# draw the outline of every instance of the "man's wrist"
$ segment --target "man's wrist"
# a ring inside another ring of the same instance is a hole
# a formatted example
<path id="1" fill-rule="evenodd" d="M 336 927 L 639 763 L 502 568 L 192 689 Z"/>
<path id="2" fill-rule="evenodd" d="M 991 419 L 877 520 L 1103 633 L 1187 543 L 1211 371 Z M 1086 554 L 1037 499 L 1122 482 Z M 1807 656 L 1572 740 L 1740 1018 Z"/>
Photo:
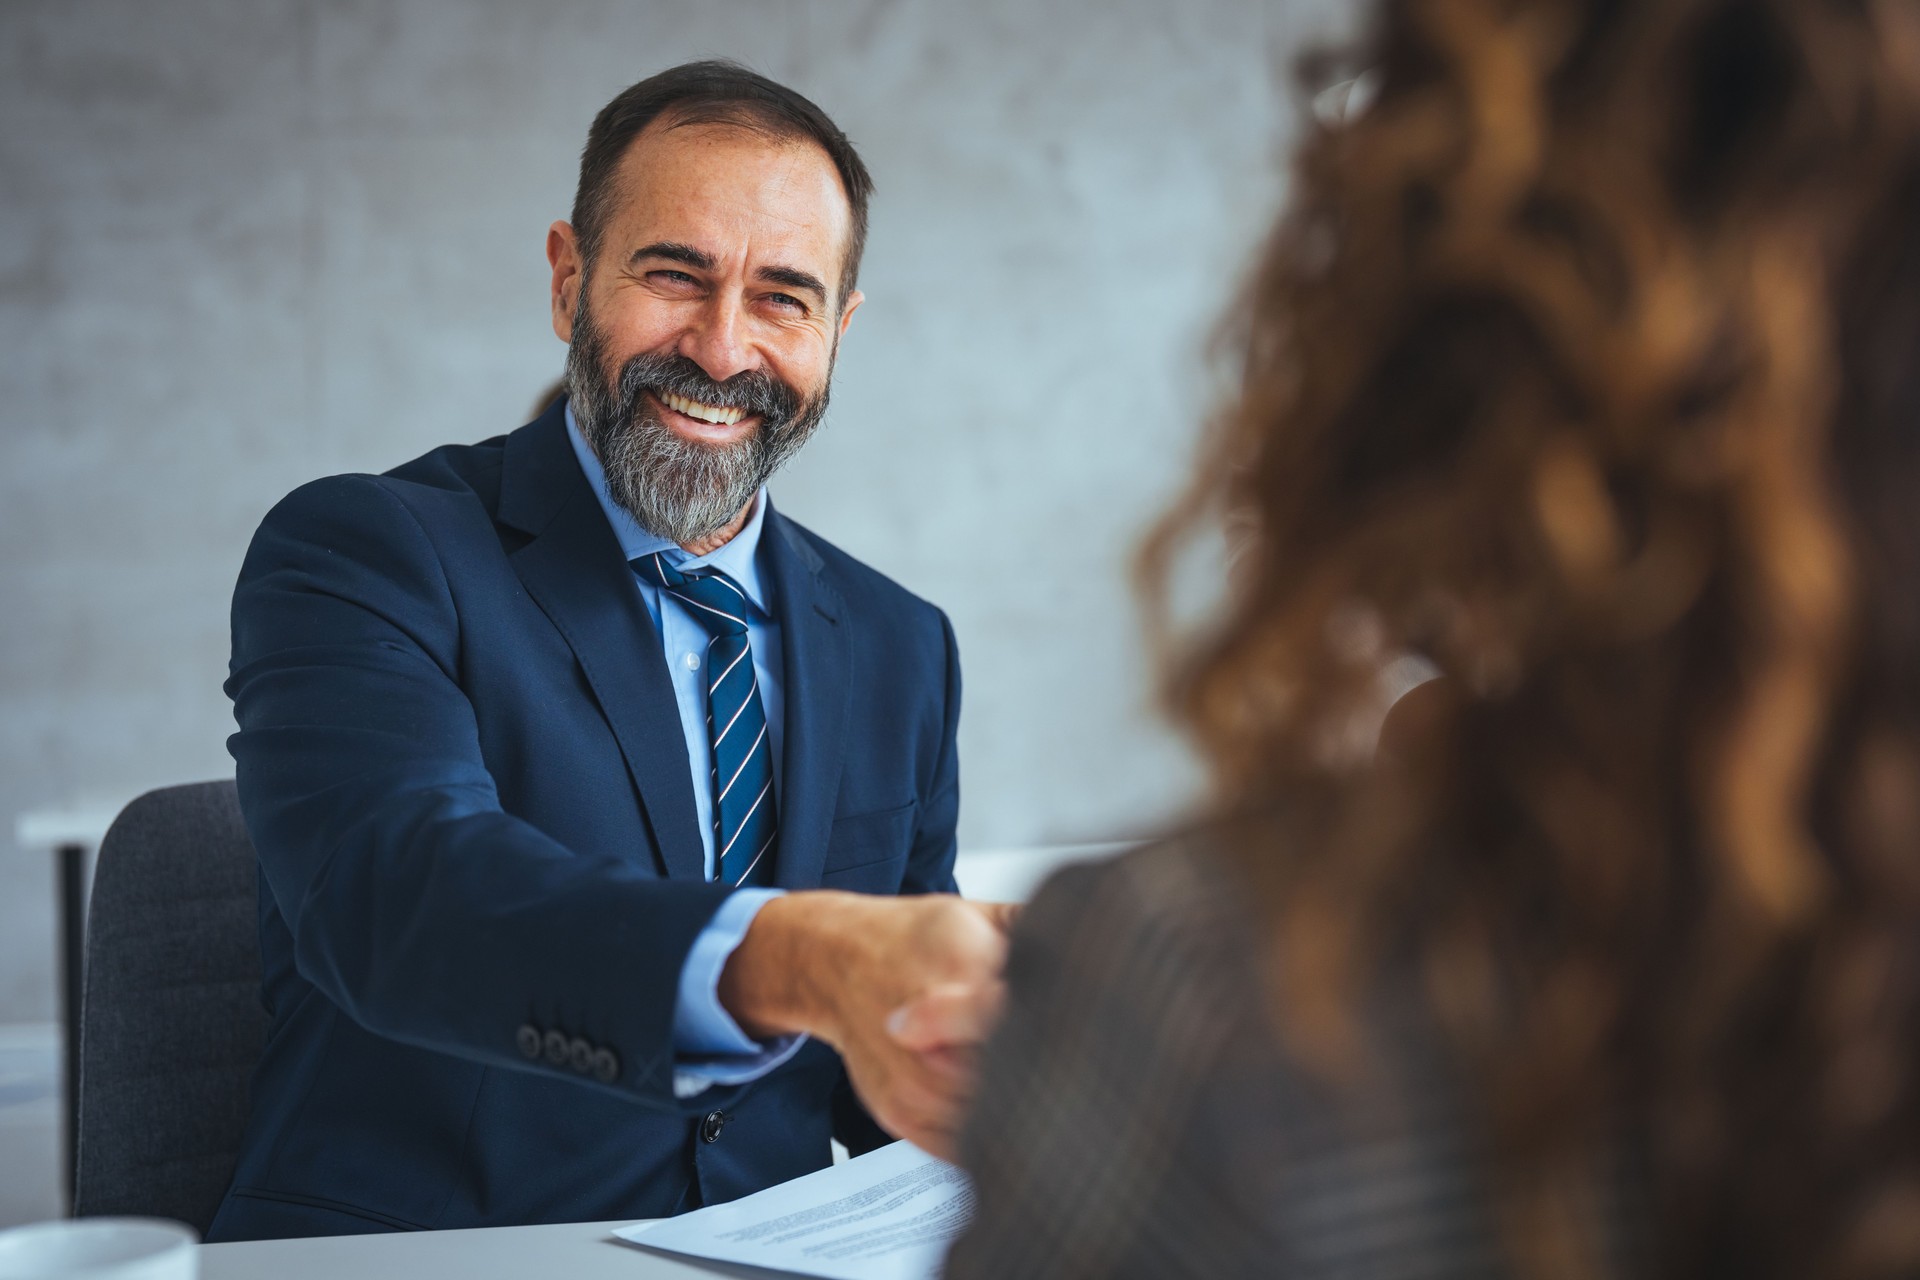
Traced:
<path id="1" fill-rule="evenodd" d="M 857 902 L 858 895 L 819 890 L 788 893 L 763 905 L 722 971 L 718 991 L 721 1005 L 747 1035 L 762 1040 L 797 1034 L 821 1035 L 828 1030 L 831 984 L 819 981 L 818 975 L 832 971 L 835 940 L 841 936 L 835 923 L 845 912 L 848 901 Z"/>

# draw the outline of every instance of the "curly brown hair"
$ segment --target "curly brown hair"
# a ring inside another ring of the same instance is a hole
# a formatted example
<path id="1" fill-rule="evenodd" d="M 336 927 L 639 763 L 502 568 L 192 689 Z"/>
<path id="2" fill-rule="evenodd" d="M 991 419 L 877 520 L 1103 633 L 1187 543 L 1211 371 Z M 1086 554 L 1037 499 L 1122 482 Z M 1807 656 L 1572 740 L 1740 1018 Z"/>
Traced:
<path id="1" fill-rule="evenodd" d="M 1316 126 L 1298 155 L 1292 201 L 1227 328 L 1236 394 L 1217 418 L 1196 480 L 1141 557 L 1174 717 L 1202 750 L 1216 787 L 1207 812 L 1271 909 L 1277 1008 L 1302 1055 L 1334 1072 L 1358 1062 L 1355 1012 L 1392 957 L 1404 957 L 1482 1098 L 1503 1221 L 1519 1268 L 1537 1275 L 1603 1275 L 1624 1267 L 1604 1188 L 1624 1146 L 1650 1220 L 1640 1263 L 1669 1275 L 1872 1275 L 1920 1273 L 1920 7 L 1911 0 L 1390 0 L 1361 51 L 1378 95 L 1350 119 Z M 1171 572 L 1206 531 L 1224 531 L 1233 553 L 1229 596 L 1210 623 L 1181 632 L 1167 600 Z M 1375 758 L 1368 747 L 1382 664 L 1410 651 L 1441 670 L 1424 715 Z"/>

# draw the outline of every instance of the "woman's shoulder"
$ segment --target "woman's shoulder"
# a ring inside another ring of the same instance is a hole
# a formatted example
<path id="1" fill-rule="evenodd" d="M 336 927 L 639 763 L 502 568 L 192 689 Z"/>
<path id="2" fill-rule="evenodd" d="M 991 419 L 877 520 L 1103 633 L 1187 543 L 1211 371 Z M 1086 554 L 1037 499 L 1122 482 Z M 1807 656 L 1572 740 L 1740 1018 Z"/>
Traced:
<path id="1" fill-rule="evenodd" d="M 1070 865 L 1051 876 L 1022 913 L 1017 937 L 1031 941 L 1045 940 L 1053 949 L 1103 963 L 1135 955 L 1143 945 L 1153 947 L 1157 960 L 1175 959 L 1200 968 L 1244 958 L 1255 932 L 1246 894 L 1232 869 L 1201 836 L 1182 836 L 1145 844 L 1103 861 Z M 1241 972 L 1243 962 L 1229 966 Z"/>
<path id="2" fill-rule="evenodd" d="M 1065 1275 L 1140 1276 L 1245 1276 L 1254 1253 L 1237 1196 L 1220 1188 L 1220 1151 L 1199 1152 L 1192 1137 L 1211 1125 L 1206 1113 L 1230 1043 L 1243 1036 L 1249 1018 L 1248 931 L 1226 877 L 1194 849 L 1170 842 L 1055 873 L 1027 907 L 1017 928 L 1008 968 L 1009 997 L 1004 1020 L 983 1061 L 980 1089 L 961 1147 L 978 1195 L 979 1220 L 952 1255 L 949 1276 L 1006 1280 Z"/>
<path id="3" fill-rule="evenodd" d="M 1376 1263 L 1406 1263 L 1408 1276 L 1496 1275 L 1471 1143 L 1433 1043 L 1397 1014 L 1371 1018 L 1387 1069 L 1370 1086 L 1328 1081 L 1302 1066 L 1275 1016 L 1270 984 L 1272 941 L 1250 882 L 1220 847 L 1193 835 L 1146 846 L 1105 862 L 1067 868 L 1049 880 L 1021 918 L 1009 963 L 1010 994 L 1005 1021 L 985 1061 L 976 1112 L 962 1146 L 980 1194 L 981 1223 L 955 1254 L 955 1277 L 1077 1274 L 1134 1276 L 1368 1273 Z"/>
<path id="4" fill-rule="evenodd" d="M 1265 1005 L 1259 957 L 1265 950 L 1248 894 L 1230 865 L 1198 837 L 1183 837 L 1147 844 L 1101 862 L 1070 866 L 1052 875 L 1023 912 L 1015 936 L 1008 977 L 1017 990 L 1066 992 L 1086 1017 L 1105 1020 L 1107 1035 L 1137 1034 L 1139 1051 L 1189 1056 L 1214 1049 L 1230 1030 L 1244 1032 Z M 1178 1008 L 1187 1035 L 1175 1042 L 1153 1033 Z"/>

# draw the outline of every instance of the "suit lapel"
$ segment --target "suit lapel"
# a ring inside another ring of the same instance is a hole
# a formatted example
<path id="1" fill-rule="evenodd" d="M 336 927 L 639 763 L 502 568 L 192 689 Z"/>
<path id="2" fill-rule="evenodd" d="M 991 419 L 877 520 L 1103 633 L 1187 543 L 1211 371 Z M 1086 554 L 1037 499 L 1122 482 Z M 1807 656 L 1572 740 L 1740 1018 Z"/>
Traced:
<path id="1" fill-rule="evenodd" d="M 641 799 L 668 876 L 696 880 L 704 878 L 704 852 L 697 825 L 689 762 L 675 694 L 659 636 L 601 508 L 573 456 L 559 406 L 508 438 L 502 479 L 500 520 L 534 537 L 510 557 L 522 582 L 568 643 L 614 733 Z"/>
<path id="2" fill-rule="evenodd" d="M 817 888 L 821 881 L 843 762 L 851 676 L 851 651 L 844 603 L 825 579 L 819 555 L 777 510 L 769 510 L 762 535 L 782 634 L 784 706 L 780 832 L 774 879 L 779 886 L 792 889 Z"/>

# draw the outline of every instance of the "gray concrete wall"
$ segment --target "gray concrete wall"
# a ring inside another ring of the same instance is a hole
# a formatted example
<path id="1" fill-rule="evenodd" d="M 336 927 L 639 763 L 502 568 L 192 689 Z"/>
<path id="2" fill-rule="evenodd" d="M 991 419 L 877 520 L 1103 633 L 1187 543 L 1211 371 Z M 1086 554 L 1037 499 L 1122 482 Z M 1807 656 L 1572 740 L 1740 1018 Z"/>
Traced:
<path id="1" fill-rule="evenodd" d="M 563 358 L 546 320 L 543 232 L 569 205 L 577 154 L 593 111 L 631 80 L 691 56 L 734 55 L 814 96 L 857 140 L 879 180 L 861 312 L 844 347 L 829 428 L 774 489 L 783 508 L 951 611 L 967 665 L 962 843 L 978 847 L 1095 839 L 1149 825 L 1191 786 L 1191 766 L 1149 714 L 1124 564 L 1140 531 L 1184 471 L 1200 410 L 1202 340 L 1275 205 L 1289 115 L 1286 66 L 1347 7 L 1338 0 L 806 3 L 796 0 L 549 0 L 536 4 L 413 0 L 8 0 L 0 6 L 0 757 L 0 840 L 24 810 L 121 801 L 153 785 L 225 774 L 227 595 L 252 528 L 280 494 L 319 473 L 384 469 L 445 440 L 475 440 L 516 426 Z M 53 1017 L 51 870 L 41 858 L 0 852 L 0 1023 Z"/>

